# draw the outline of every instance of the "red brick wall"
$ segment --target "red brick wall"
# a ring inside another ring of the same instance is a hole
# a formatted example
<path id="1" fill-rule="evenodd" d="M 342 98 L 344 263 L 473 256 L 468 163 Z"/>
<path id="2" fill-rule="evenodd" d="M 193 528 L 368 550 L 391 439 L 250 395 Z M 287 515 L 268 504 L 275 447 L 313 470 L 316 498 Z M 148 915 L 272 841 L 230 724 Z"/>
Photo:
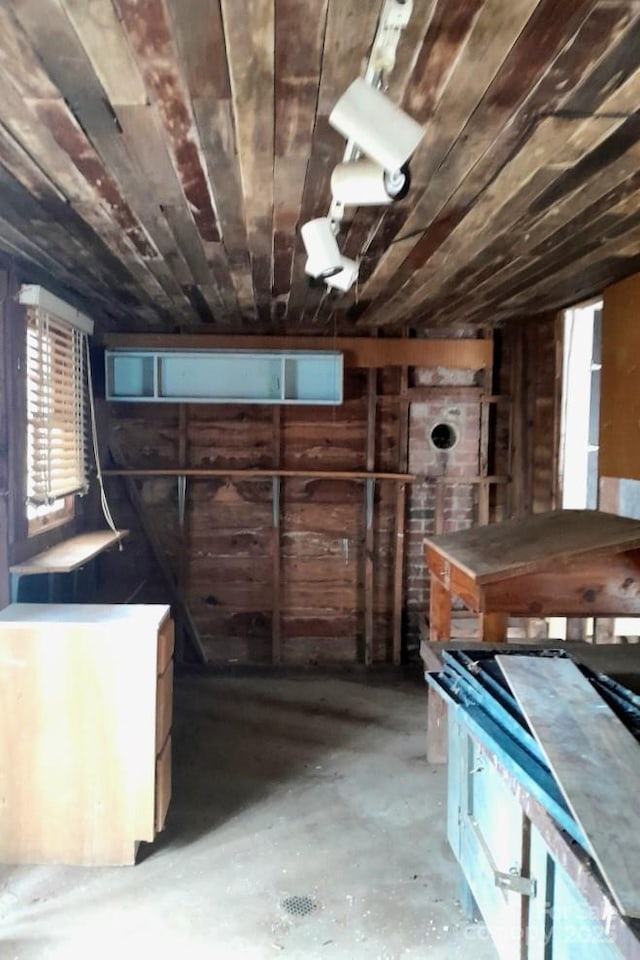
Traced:
<path id="1" fill-rule="evenodd" d="M 465 371 L 451 371 L 438 386 L 442 388 L 443 397 L 427 402 L 413 403 L 410 410 L 409 469 L 421 477 L 409 488 L 406 546 L 406 573 L 405 584 L 406 634 L 409 651 L 419 645 L 419 622 L 428 610 L 429 592 L 428 575 L 424 559 L 424 536 L 466 528 L 477 522 L 477 485 L 460 483 L 466 478 L 475 478 L 479 473 L 480 400 L 446 400 L 446 386 L 474 386 L 473 373 Z M 430 441 L 431 430 L 437 423 L 447 423 L 455 429 L 458 442 L 449 450 L 437 450 Z M 416 381 L 425 383 L 425 372 Z M 436 494 L 438 483 L 442 485 L 440 496 Z"/>

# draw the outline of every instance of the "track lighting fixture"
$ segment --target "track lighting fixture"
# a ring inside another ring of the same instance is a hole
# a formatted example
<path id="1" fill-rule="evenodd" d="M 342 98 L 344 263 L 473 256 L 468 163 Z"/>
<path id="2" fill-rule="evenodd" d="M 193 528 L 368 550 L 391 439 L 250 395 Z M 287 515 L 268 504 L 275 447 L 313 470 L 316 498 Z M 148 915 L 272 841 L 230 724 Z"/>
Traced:
<path id="1" fill-rule="evenodd" d="M 384 94 L 362 78 L 356 78 L 333 108 L 329 117 L 329 124 L 348 140 L 353 142 L 359 150 L 385 170 L 392 173 L 402 169 L 417 147 L 424 134 L 424 128 L 398 107 Z"/>
<path id="2" fill-rule="evenodd" d="M 342 269 L 341 262 L 342 258 L 337 244 L 332 221 L 327 217 L 320 217 L 307 222 L 301 228 L 301 234 L 307 255 L 305 272 L 312 277 L 326 279 L 338 274 Z"/>
<path id="3" fill-rule="evenodd" d="M 343 293 L 348 291 L 354 284 L 358 278 L 359 266 L 358 262 L 343 256 L 341 258 L 341 268 L 339 272 L 332 276 L 325 278 L 325 282 L 330 288 L 338 290 Z"/>
<path id="4" fill-rule="evenodd" d="M 410 184 L 408 165 L 397 171 L 390 173 L 374 161 L 364 158 L 348 162 L 344 162 L 335 167 L 331 179 L 331 186 L 333 201 L 346 206 L 384 205 L 403 198 L 407 195 Z"/>

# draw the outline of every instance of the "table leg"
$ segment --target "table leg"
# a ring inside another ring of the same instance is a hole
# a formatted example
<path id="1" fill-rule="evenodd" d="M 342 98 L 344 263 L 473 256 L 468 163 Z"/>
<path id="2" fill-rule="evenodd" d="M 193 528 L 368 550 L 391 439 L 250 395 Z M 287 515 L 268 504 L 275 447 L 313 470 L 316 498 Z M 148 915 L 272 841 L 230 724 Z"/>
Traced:
<path id="1" fill-rule="evenodd" d="M 490 643 L 501 643 L 506 641 L 507 633 L 507 616 L 503 613 L 485 613 L 480 613 L 480 639 L 485 642 Z"/>
<path id="2" fill-rule="evenodd" d="M 449 642 L 451 633 L 451 593 L 432 573 L 430 583 L 429 642 Z"/>

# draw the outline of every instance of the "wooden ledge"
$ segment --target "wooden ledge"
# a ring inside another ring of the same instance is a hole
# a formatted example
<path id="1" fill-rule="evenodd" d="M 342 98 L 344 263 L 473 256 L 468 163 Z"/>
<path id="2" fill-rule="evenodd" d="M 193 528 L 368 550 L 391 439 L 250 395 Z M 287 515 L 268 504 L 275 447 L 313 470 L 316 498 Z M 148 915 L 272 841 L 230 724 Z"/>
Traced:
<path id="1" fill-rule="evenodd" d="M 278 469 L 188 468 L 184 468 L 116 468 L 103 470 L 103 476 L 114 476 L 145 479 L 147 477 L 173 477 L 182 476 L 190 478 L 222 478 L 253 479 L 278 477 L 283 478 L 295 478 L 341 480 L 381 480 L 412 484 L 416 478 L 414 474 L 406 473 L 359 471 L 344 471 L 294 470 Z"/>
<path id="2" fill-rule="evenodd" d="M 10 567 L 10 573 L 19 575 L 67 573 L 80 568 L 99 554 L 128 536 L 129 530 L 116 531 L 106 530 L 88 532 L 73 537 L 60 543 L 49 549 L 38 554 L 28 560 Z"/>

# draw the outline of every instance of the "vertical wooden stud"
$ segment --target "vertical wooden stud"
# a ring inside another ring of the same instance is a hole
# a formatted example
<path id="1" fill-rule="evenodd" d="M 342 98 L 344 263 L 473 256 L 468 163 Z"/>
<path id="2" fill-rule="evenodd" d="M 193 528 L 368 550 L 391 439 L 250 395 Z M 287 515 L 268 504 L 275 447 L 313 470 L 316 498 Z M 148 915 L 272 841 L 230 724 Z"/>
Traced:
<path id="1" fill-rule="evenodd" d="M 479 624 L 480 640 L 489 643 L 501 643 L 506 641 L 507 619 L 505 614 L 492 612 L 494 613 L 481 613 L 479 617 L 480 622 Z"/>
<path id="2" fill-rule="evenodd" d="M 493 394 L 493 360 L 490 366 L 485 367 L 482 373 L 482 384 L 483 390 L 480 405 L 479 454 L 479 476 L 481 480 L 478 490 L 478 521 L 481 526 L 489 523 L 490 515 L 490 484 L 486 479 L 489 473 L 489 448 L 490 424 L 492 405 L 490 398 Z M 491 331 L 486 330 L 485 337 L 492 339 Z"/>
<path id="3" fill-rule="evenodd" d="M 374 517 L 375 484 L 373 479 L 368 479 L 365 484 L 365 567 L 364 588 L 365 614 L 364 618 L 365 638 L 364 660 L 366 665 L 370 665 L 373 661 L 373 636 L 374 632 L 373 603 L 373 583 Z M 372 472 L 375 468 L 375 445 L 377 394 L 377 370 L 370 368 L 367 374 L 367 423 L 366 446 L 366 472 Z"/>
<path id="4" fill-rule="evenodd" d="M 7 605 L 10 599 L 9 554 L 9 505 L 10 489 L 8 408 L 9 392 L 9 368 L 10 364 L 8 334 L 8 325 L 6 319 L 6 293 L 8 289 L 8 272 L 0 269 L 0 289 L 4 294 L 0 302 L 0 609 Z"/>
<path id="5" fill-rule="evenodd" d="M 281 661 L 281 547 L 280 524 L 281 508 L 280 504 L 281 496 L 281 481 L 279 477 L 272 477 L 272 663 L 277 666 Z M 273 435 L 274 469 L 280 468 L 281 452 L 281 407 L 277 405 L 273 407 Z"/>
<path id="6" fill-rule="evenodd" d="M 397 666 L 401 663 L 403 585 L 406 497 L 406 484 L 397 483 L 396 490 L 394 560 L 393 624 L 392 629 L 392 663 Z M 398 424 L 398 472 L 405 472 L 408 468 L 408 436 L 409 432 L 408 413 L 409 406 L 407 397 L 408 381 L 408 367 L 401 367 Z"/>

